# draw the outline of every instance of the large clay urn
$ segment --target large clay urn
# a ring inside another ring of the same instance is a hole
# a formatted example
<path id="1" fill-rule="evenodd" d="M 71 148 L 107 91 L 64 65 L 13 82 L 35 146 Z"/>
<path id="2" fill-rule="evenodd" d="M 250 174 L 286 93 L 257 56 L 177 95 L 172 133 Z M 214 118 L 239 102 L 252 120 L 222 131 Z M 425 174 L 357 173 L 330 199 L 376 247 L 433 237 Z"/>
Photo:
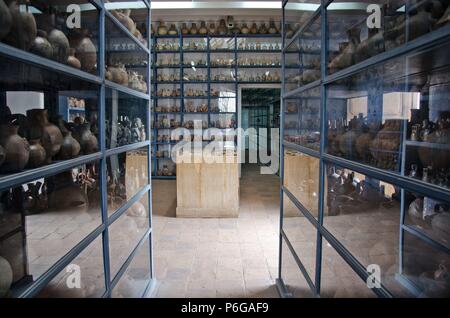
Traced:
<path id="1" fill-rule="evenodd" d="M 77 42 L 75 45 L 75 57 L 80 61 L 81 65 L 81 69 L 87 72 L 91 72 L 95 71 L 97 64 L 97 49 L 89 37 L 85 33 Z"/>
<path id="2" fill-rule="evenodd" d="M 53 59 L 61 63 L 66 63 L 69 56 L 69 54 L 70 46 L 69 41 L 65 34 L 59 30 L 55 29 L 54 29 L 49 33 L 48 38 L 48 40 L 52 46 L 53 48 Z"/>
<path id="3" fill-rule="evenodd" d="M 30 52 L 41 56 L 50 59 L 52 59 L 54 55 L 53 51 L 53 47 L 51 43 L 49 42 L 45 33 L 44 32 L 40 32 L 39 34 L 34 40 L 30 48 Z"/>
<path id="4" fill-rule="evenodd" d="M 9 9 L 12 19 L 12 25 L 9 33 L 5 38 L 5 42 L 11 45 L 24 50 L 28 50 L 33 42 L 37 35 L 37 27 L 35 19 L 32 13 L 27 10 L 25 12 L 21 12 L 19 8 L 19 1 L 14 0 L 9 2 Z M 25 2 L 28 4 L 29 0 Z"/>
<path id="5" fill-rule="evenodd" d="M 0 41 L 10 32 L 12 25 L 12 17 L 8 7 L 3 0 L 0 0 Z"/>
<path id="6" fill-rule="evenodd" d="M 18 131 L 19 127 L 14 125 L 10 123 L 4 123 L 0 125 L 0 144 L 3 148 L 6 155 L 3 163 L 0 170 L 5 173 L 19 172 L 23 170 L 27 164 L 29 159 L 30 146 L 26 140 L 18 135 Z"/>
<path id="7" fill-rule="evenodd" d="M 45 163 L 47 158 L 45 149 L 44 148 L 41 144 L 41 143 L 40 139 L 34 139 L 29 141 L 30 145 L 30 149 L 29 160 L 27 166 L 27 168 L 36 168 L 41 166 Z"/>
<path id="8" fill-rule="evenodd" d="M 51 162 L 53 157 L 60 151 L 61 145 L 63 141 L 63 137 L 61 132 L 59 128 L 53 124 L 49 122 L 48 117 L 48 111 L 44 109 L 33 109 L 27 111 L 27 115 L 29 122 L 29 133 L 28 135 L 30 140 L 35 139 L 40 139 L 41 143 L 45 150 L 47 155 L 46 162 L 49 163 Z"/>
<path id="9" fill-rule="evenodd" d="M 94 153 L 98 151 L 98 141 L 94 134 L 91 132 L 89 123 L 82 123 L 84 124 L 80 124 L 75 127 L 73 132 L 73 136 L 79 143 L 80 144 L 82 153 L 85 155 Z"/>

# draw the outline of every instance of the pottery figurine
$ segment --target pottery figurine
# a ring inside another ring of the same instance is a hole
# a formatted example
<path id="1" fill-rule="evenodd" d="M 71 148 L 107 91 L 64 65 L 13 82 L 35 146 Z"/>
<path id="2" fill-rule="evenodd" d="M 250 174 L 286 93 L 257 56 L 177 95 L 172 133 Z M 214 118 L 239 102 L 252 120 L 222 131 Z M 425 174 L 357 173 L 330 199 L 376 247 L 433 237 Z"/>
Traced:
<path id="1" fill-rule="evenodd" d="M 46 161 L 46 152 L 39 139 L 34 139 L 29 141 L 30 145 L 29 162 L 28 160 L 27 168 L 36 168 L 42 166 Z"/>
<path id="2" fill-rule="evenodd" d="M 3 164 L 0 168 L 1 171 L 10 173 L 13 172 L 19 172 L 23 170 L 28 162 L 30 149 L 29 143 L 25 139 L 18 135 L 18 131 L 19 127 L 10 123 L 2 123 L 0 126 L 0 144 L 3 148 L 6 155 Z"/>
<path id="3" fill-rule="evenodd" d="M 4 41 L 11 45 L 24 50 L 29 50 L 29 49 L 37 35 L 37 27 L 35 19 L 32 13 L 28 12 L 28 5 L 29 1 L 26 1 L 25 11 L 21 11 L 19 7 L 19 2 L 16 0 L 10 1 L 10 2 L 8 7 L 12 18 L 12 25 L 9 33 L 4 39 Z"/>
<path id="4" fill-rule="evenodd" d="M 67 59 L 69 55 L 70 46 L 69 41 L 65 34 L 59 30 L 55 29 L 54 29 L 49 33 L 48 38 L 48 40 L 52 46 L 53 48 L 53 59 L 61 63 L 66 63 Z"/>
<path id="5" fill-rule="evenodd" d="M 40 139 L 42 145 L 46 152 L 46 162 L 50 163 L 52 159 L 60 150 L 63 139 L 60 129 L 55 125 L 49 122 L 48 117 L 48 111 L 45 109 L 32 109 L 27 111 L 27 116 L 29 120 L 29 139 Z"/>
<path id="6" fill-rule="evenodd" d="M 8 7 L 5 3 L 4 0 L 0 0 L 0 41 L 10 32 L 12 25 L 12 17 Z"/>
<path id="7" fill-rule="evenodd" d="M 267 34 L 268 32 L 268 30 L 265 24 L 266 23 L 262 23 L 260 26 L 259 30 L 258 28 L 258 33 L 261 34 Z"/>

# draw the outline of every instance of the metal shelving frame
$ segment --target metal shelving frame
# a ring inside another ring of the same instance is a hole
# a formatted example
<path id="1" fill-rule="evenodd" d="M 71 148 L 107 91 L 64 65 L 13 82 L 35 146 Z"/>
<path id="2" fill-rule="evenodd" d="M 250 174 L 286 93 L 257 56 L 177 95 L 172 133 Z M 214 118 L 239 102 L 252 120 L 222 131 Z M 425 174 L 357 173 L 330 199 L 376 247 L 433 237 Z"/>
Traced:
<path id="1" fill-rule="evenodd" d="M 153 131 L 154 139 L 151 141 L 154 146 L 154 153 L 156 154 L 156 147 L 161 144 L 165 145 L 170 143 L 158 143 L 156 139 L 158 135 L 158 130 L 171 130 L 166 128 L 157 128 L 156 123 L 158 116 L 168 114 L 177 115 L 181 115 L 181 122 L 184 122 L 184 115 L 188 114 L 204 115 L 208 115 L 208 126 L 211 127 L 211 115 L 227 115 L 234 114 L 236 121 L 236 128 L 239 127 L 238 118 L 238 109 L 234 112 L 211 112 L 211 100 L 217 99 L 218 97 L 211 96 L 211 84 L 234 84 L 236 96 L 231 98 L 234 98 L 238 104 L 238 87 L 242 84 L 280 84 L 280 81 L 257 81 L 253 82 L 236 80 L 232 81 L 215 81 L 211 80 L 211 69 L 225 69 L 234 70 L 236 78 L 240 69 L 277 69 L 281 70 L 281 66 L 239 66 L 237 62 L 240 53 L 281 53 L 281 50 L 258 50 L 238 49 L 238 39 L 242 38 L 249 39 L 280 39 L 281 35 L 246 34 L 224 35 L 182 35 L 181 33 L 178 35 L 154 36 L 154 41 L 153 45 L 155 46 L 158 39 L 178 39 L 180 48 L 177 50 L 168 50 L 158 51 L 153 48 L 153 60 L 157 62 L 157 56 L 161 54 L 180 54 L 180 65 L 172 66 L 165 66 L 159 67 L 153 64 L 153 92 L 156 93 L 158 89 L 158 84 L 175 84 L 180 86 L 181 96 L 175 97 L 160 97 L 154 96 L 154 108 L 159 99 L 166 99 L 181 100 L 180 105 L 180 112 L 174 113 L 157 112 L 153 111 L 154 118 L 153 125 Z M 183 61 L 185 53 L 201 53 L 206 54 L 207 61 L 207 65 L 195 67 L 201 69 L 207 69 L 207 76 L 208 80 L 203 82 L 193 81 L 184 81 L 183 76 L 185 67 Z M 207 100 L 208 106 L 208 112 L 200 113 L 202 112 L 191 113 L 185 112 L 184 103 L 184 99 L 203 100 Z M 158 69 L 176 69 L 180 67 L 180 80 L 168 83 L 167 82 L 157 83 Z M 211 55 L 217 53 L 227 53 L 234 54 L 235 65 L 227 66 L 211 66 Z M 188 97 L 184 96 L 184 85 L 188 84 L 206 84 L 208 94 L 204 97 Z M 210 49 L 210 41 L 215 38 L 229 38 L 234 40 L 234 49 Z M 208 47 L 204 50 L 183 49 L 183 44 L 185 39 L 206 39 Z M 159 176 L 153 175 L 153 179 L 163 179 L 174 180 L 177 176 Z M 155 174 L 158 167 L 158 158 L 154 157 L 154 165 L 153 167 Z M 161 159 L 167 160 L 166 157 Z"/>
<path id="2" fill-rule="evenodd" d="M 94 75 L 4 44 L 0 42 L 0 58 L 5 57 L 22 63 L 98 85 L 99 133 L 100 150 L 96 153 L 69 160 L 57 162 L 38 168 L 0 177 L 0 190 L 5 190 L 38 179 L 47 177 L 95 161 L 99 162 L 100 170 L 99 180 L 101 196 L 101 208 L 102 224 L 84 238 L 54 264 L 43 274 L 23 289 L 13 292 L 14 297 L 24 298 L 37 296 L 48 284 L 54 278 L 95 240 L 101 237 L 105 284 L 105 290 L 103 297 L 111 297 L 113 289 L 121 278 L 138 251 L 148 239 L 150 248 L 149 252 L 150 278 L 141 297 L 146 295 L 151 291 L 155 284 L 153 261 L 151 189 L 151 169 L 148 169 L 148 184 L 141 189 L 122 206 L 109 216 L 107 205 L 107 161 L 109 157 L 129 151 L 146 148 L 148 153 L 148 166 L 151 167 L 151 132 L 150 125 L 151 119 L 150 104 L 151 100 L 150 93 L 146 94 L 109 81 L 105 79 L 106 32 L 105 23 L 107 18 L 128 38 L 139 46 L 149 57 L 147 69 L 147 86 L 151 87 L 150 67 L 152 58 L 150 49 L 146 47 L 137 39 L 107 10 L 104 2 L 99 0 L 85 0 L 94 6 L 98 12 L 99 33 L 98 54 L 98 74 Z M 106 126 L 105 99 L 106 89 L 112 89 L 146 101 L 147 107 L 147 124 L 146 130 L 149 140 L 112 149 L 106 149 Z M 111 277 L 110 266 L 109 227 L 135 203 L 141 200 L 144 196 L 148 196 L 149 207 L 148 228 L 115 276 Z M 150 31 L 151 19 L 151 0 L 141 0 L 148 13 L 146 22 Z M 0 104 L 6 104 L 5 96 L 3 92 Z M 151 33 L 147 32 L 147 41 L 151 44 Z"/>
<path id="3" fill-rule="evenodd" d="M 406 134 L 403 134 L 402 147 L 402 165 L 400 173 L 381 169 L 353 161 L 327 154 L 325 150 L 326 140 L 326 128 L 327 86 L 337 81 L 348 77 L 358 72 L 398 57 L 404 56 L 415 50 L 429 48 L 450 41 L 450 25 L 444 26 L 427 34 L 388 51 L 376 55 L 354 65 L 331 74 L 327 74 L 328 48 L 328 41 L 327 8 L 334 0 L 321 0 L 320 6 L 294 35 L 292 39 L 286 40 L 283 35 L 282 65 L 282 91 L 281 130 L 280 134 L 281 140 L 280 154 L 281 158 L 281 186 L 279 254 L 279 267 L 278 278 L 276 282 L 281 297 L 288 297 L 292 296 L 287 289 L 282 276 L 283 250 L 282 252 L 283 239 L 286 243 L 311 290 L 313 297 L 321 297 L 322 243 L 323 237 L 360 278 L 365 284 L 370 274 L 367 270 L 349 250 L 324 227 L 323 222 L 324 217 L 326 165 L 331 164 L 363 174 L 371 178 L 386 182 L 401 188 L 401 205 L 399 219 L 400 223 L 399 234 L 399 267 L 396 280 L 414 295 L 418 295 L 420 291 L 415 284 L 402 274 L 403 262 L 404 232 L 408 233 L 440 251 L 449 254 L 449 248 L 436 241 L 419 229 L 405 224 L 405 192 L 411 192 L 435 199 L 441 202 L 450 203 L 450 190 L 415 179 L 410 178 L 404 174 Z M 285 100 L 313 88 L 320 88 L 321 105 L 320 109 L 321 129 L 320 151 L 316 151 L 300 145 L 284 141 L 284 132 Z M 287 47 L 292 43 L 300 39 L 304 31 L 319 18 L 321 25 L 321 78 L 289 92 L 285 92 L 285 56 Z M 308 155 L 320 160 L 319 171 L 319 178 L 318 215 L 317 220 L 312 214 L 284 185 L 284 149 L 292 149 Z M 298 208 L 299 216 L 303 216 L 315 227 L 317 232 L 316 243 L 315 277 L 310 277 L 300 258 L 293 249 L 283 228 L 284 194 Z M 386 298 L 395 297 L 381 282 L 381 288 L 371 289 L 376 296 Z M 283 32 L 286 18 L 285 13 L 288 0 L 282 2 Z"/>

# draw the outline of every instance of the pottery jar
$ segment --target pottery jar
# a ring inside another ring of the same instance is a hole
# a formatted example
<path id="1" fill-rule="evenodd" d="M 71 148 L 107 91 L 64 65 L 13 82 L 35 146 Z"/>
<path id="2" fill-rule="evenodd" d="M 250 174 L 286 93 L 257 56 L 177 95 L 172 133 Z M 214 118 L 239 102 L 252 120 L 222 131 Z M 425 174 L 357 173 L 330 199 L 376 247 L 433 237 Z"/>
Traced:
<path id="1" fill-rule="evenodd" d="M 81 147 L 81 152 L 85 155 L 86 155 L 97 152 L 98 150 L 98 141 L 96 137 L 92 133 L 90 129 L 90 127 L 91 127 L 89 123 L 85 123 L 83 124 L 77 125 L 74 129 L 73 133 L 73 137 L 78 141 Z"/>
<path id="2" fill-rule="evenodd" d="M 92 72 L 96 69 L 97 59 L 97 49 L 89 37 L 85 36 L 79 41 L 75 47 L 75 57 L 80 61 L 81 65 L 81 69 L 87 72 Z"/>
<path id="3" fill-rule="evenodd" d="M 52 159 L 60 150 L 63 139 L 62 133 L 59 128 L 55 125 L 49 122 L 48 117 L 48 111 L 45 109 L 32 109 L 27 111 L 27 116 L 29 120 L 29 139 L 40 139 L 42 145 L 46 152 L 47 157 L 45 162 L 50 163 Z"/>
<path id="4" fill-rule="evenodd" d="M 228 29 L 226 25 L 226 23 L 224 19 L 222 19 L 219 21 L 219 25 L 217 29 L 217 34 L 222 35 L 226 35 L 228 33 Z"/>
<path id="5" fill-rule="evenodd" d="M 337 70 L 348 67 L 348 66 L 352 65 L 355 59 L 356 50 L 360 42 L 360 30 L 358 29 L 348 30 L 349 43 L 345 47 L 341 47 L 342 49 L 341 53 L 332 60 L 329 64 L 329 68 L 333 70 Z"/>
<path id="6" fill-rule="evenodd" d="M 58 157 L 61 160 L 66 160 L 74 158 L 78 156 L 80 152 L 81 148 L 81 147 L 78 141 L 72 136 L 72 132 L 68 130 L 67 130 L 62 133 L 64 137 Z"/>
<path id="7" fill-rule="evenodd" d="M 201 21 L 200 24 L 200 26 L 198 30 L 198 34 L 203 35 L 209 34 L 208 33 L 208 29 L 207 29 L 205 21 Z"/>
<path id="8" fill-rule="evenodd" d="M 274 20 L 270 21 L 268 32 L 270 34 L 277 34 L 278 32 L 278 30 L 276 26 L 274 21 L 272 21 Z"/>
<path id="9" fill-rule="evenodd" d="M 178 35 L 178 31 L 175 25 L 176 24 L 171 24 L 171 26 L 169 30 L 168 29 L 168 34 L 171 35 Z"/>
<path id="10" fill-rule="evenodd" d="M 0 125 L 0 144 L 3 148 L 6 155 L 3 164 L 0 168 L 2 172 L 19 172 L 23 170 L 28 162 L 29 158 L 30 147 L 27 141 L 23 138 L 18 135 L 18 131 L 19 127 L 11 124 L 12 123 L 4 123 Z"/>
<path id="11" fill-rule="evenodd" d="M 189 34 L 189 30 L 187 26 L 187 23 L 182 23 L 181 32 L 184 36 L 185 35 Z"/>
<path id="12" fill-rule="evenodd" d="M 30 48 L 30 52 L 43 57 L 50 59 L 52 59 L 54 55 L 53 52 L 53 47 L 46 37 L 41 36 L 37 36 L 32 43 Z"/>
<path id="13" fill-rule="evenodd" d="M 117 17 L 120 22 L 133 34 L 135 32 L 136 28 L 136 26 L 134 22 L 130 17 L 131 11 L 130 9 L 126 9 L 121 12 L 118 12 Z"/>
<path id="14" fill-rule="evenodd" d="M 42 166 L 46 161 L 46 152 L 44 148 L 41 144 L 40 139 L 34 139 L 29 141 L 30 145 L 29 162 L 28 160 L 27 168 L 36 168 Z"/>
<path id="15" fill-rule="evenodd" d="M 191 35 L 195 35 L 198 34 L 198 29 L 196 23 L 192 23 L 191 26 L 190 31 L 189 31 Z"/>
<path id="16" fill-rule="evenodd" d="M 251 31 L 250 30 L 247 25 L 246 23 L 243 23 L 241 30 L 241 33 L 243 34 L 247 34 Z"/>
<path id="17" fill-rule="evenodd" d="M 71 48 L 69 54 L 69 58 L 68 56 L 66 64 L 74 68 L 81 69 L 81 63 L 75 56 L 75 49 Z"/>
<path id="18" fill-rule="evenodd" d="M 159 24 L 157 32 L 158 32 L 158 35 L 167 35 L 168 32 L 167 28 L 164 23 L 160 21 Z"/>
<path id="19" fill-rule="evenodd" d="M 9 11 L 11 15 L 12 19 L 12 25 L 9 33 L 5 38 L 5 42 L 11 45 L 24 50 L 29 50 L 30 47 L 37 35 L 37 27 L 35 19 L 32 13 L 28 12 L 21 12 L 19 8 L 19 2 L 14 0 L 9 3 Z"/>
<path id="20" fill-rule="evenodd" d="M 209 32 L 210 35 L 215 35 L 216 33 L 216 28 L 214 23 L 210 23 L 208 32 Z"/>
<path id="21" fill-rule="evenodd" d="M 8 7 L 4 2 L 3 0 L 0 0 L 0 41 L 10 32 L 12 25 L 12 17 Z"/>
<path id="22" fill-rule="evenodd" d="M 251 28 L 250 29 L 250 34 L 257 34 L 258 32 L 258 28 L 256 23 L 253 23 Z"/>
<path id="23" fill-rule="evenodd" d="M 61 63 L 66 63 L 67 59 L 69 55 L 70 45 L 68 40 L 65 34 L 57 29 L 53 29 L 49 34 L 48 39 L 53 48 L 53 59 Z"/>

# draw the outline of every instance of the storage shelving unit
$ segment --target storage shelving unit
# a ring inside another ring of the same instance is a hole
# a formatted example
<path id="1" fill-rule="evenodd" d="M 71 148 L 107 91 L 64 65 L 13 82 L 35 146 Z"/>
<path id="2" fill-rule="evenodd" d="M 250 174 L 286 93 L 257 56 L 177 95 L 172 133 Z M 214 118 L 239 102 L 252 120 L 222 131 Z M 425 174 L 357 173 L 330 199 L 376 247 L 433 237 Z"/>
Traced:
<path id="1" fill-rule="evenodd" d="M 339 1 L 312 1 L 318 8 L 310 12 L 297 1 L 283 1 L 283 24 L 300 23 L 300 29 L 290 38 L 283 37 L 283 79 L 281 123 L 282 149 L 281 180 L 280 260 L 278 287 L 281 294 L 287 297 L 448 297 L 450 283 L 444 275 L 450 258 L 448 224 L 450 197 L 447 159 L 449 142 L 446 138 L 448 115 L 449 65 L 442 53 L 449 50 L 450 26 L 445 20 L 445 7 L 436 23 L 420 33 L 412 26 L 421 14 L 427 16 L 432 1 L 424 1 L 414 5 L 407 0 L 385 5 L 381 2 L 383 34 L 366 26 L 367 15 L 364 2 L 341 11 Z M 309 68 L 287 69 L 292 59 L 303 62 L 305 42 L 314 36 L 320 49 L 320 64 L 315 66 L 315 74 L 306 73 Z M 318 119 L 315 123 L 305 121 L 303 117 L 312 111 Z M 294 58 L 292 52 L 297 49 L 302 53 Z M 307 233 L 307 237 L 300 236 L 298 232 Z"/>
<path id="2" fill-rule="evenodd" d="M 156 63 L 153 70 L 153 92 L 155 93 L 163 87 L 171 86 L 179 89 L 179 96 L 154 96 L 153 112 L 154 116 L 153 126 L 154 134 L 152 142 L 154 146 L 153 151 L 154 158 L 153 177 L 157 179 L 175 179 L 176 175 L 166 176 L 161 175 L 161 162 L 171 160 L 167 157 L 161 158 L 155 155 L 162 149 L 169 151 L 176 142 L 158 141 L 158 135 L 164 131 L 155 124 L 164 116 L 177 117 L 182 127 L 186 117 L 205 120 L 208 129 L 214 127 L 215 120 L 225 116 L 233 118 L 234 122 L 233 129 L 238 127 L 237 117 L 238 91 L 238 86 L 242 84 L 281 84 L 278 79 L 272 81 L 254 80 L 245 80 L 240 77 L 241 72 L 245 71 L 254 70 L 270 72 L 272 77 L 280 73 L 281 65 L 243 65 L 236 62 L 250 53 L 267 54 L 279 54 L 281 50 L 280 35 L 187 35 L 180 34 L 175 36 L 155 36 L 154 42 L 153 59 Z M 160 101 L 177 101 L 180 112 L 162 111 L 156 111 Z M 245 41 L 268 41 L 274 44 L 272 50 L 269 43 L 266 49 L 245 49 Z M 186 104 L 190 102 L 202 102 L 206 103 L 207 111 L 203 112 L 193 112 L 187 110 Z M 179 78 L 173 81 L 158 81 L 158 77 L 165 69 L 176 73 Z M 194 74 L 198 70 L 204 74 L 204 80 L 189 80 L 185 75 L 185 71 L 193 70 Z M 231 71 L 232 80 L 216 80 L 214 74 L 221 72 Z M 186 96 L 187 88 L 200 89 L 206 93 L 202 96 Z M 223 65 L 217 65 L 214 61 L 215 56 L 226 56 L 229 60 L 229 64 Z M 159 58 L 170 56 L 179 63 L 166 63 L 166 65 L 158 65 Z M 230 42 L 232 47 L 222 48 L 214 48 L 214 43 L 226 40 Z M 166 41 L 178 49 L 156 49 L 159 44 Z M 184 60 L 186 56 L 195 56 L 203 63 L 188 63 Z M 227 92 L 233 96 L 220 95 L 216 96 L 210 93 L 212 89 Z M 217 110 L 218 102 L 227 101 L 225 106 L 230 105 L 231 109 Z M 198 42 L 203 41 L 203 46 L 199 49 L 191 48 L 189 42 Z M 171 130 L 165 129 L 166 133 Z M 179 73 L 175 70 L 179 69 Z"/>
<path id="3" fill-rule="evenodd" d="M 137 39 L 114 15 L 112 10 L 126 9 L 126 2 L 87 0 L 74 2 L 82 6 L 82 30 L 89 30 L 95 50 L 96 63 L 91 73 L 84 69 L 89 61 L 82 60 L 82 69 L 77 69 L 52 59 L 45 58 L 0 41 L 0 63 L 2 67 L 0 85 L 0 105 L 3 111 L 9 107 L 14 117 L 20 119 L 29 107 L 46 110 L 52 123 L 58 115 L 69 125 L 78 125 L 69 119 L 72 112 L 85 114 L 89 127 L 84 131 L 92 147 L 91 151 L 80 141 L 81 153 L 65 160 L 57 156 L 51 161 L 32 168 L 0 172 L 1 213 L 0 256 L 8 261 L 13 271 L 13 280 L 9 291 L 3 297 L 141 297 L 150 291 L 154 283 L 152 255 L 152 238 L 150 169 L 151 163 L 150 94 L 106 80 L 106 70 L 109 58 L 120 50 L 114 50 L 112 43 L 122 42 L 139 49 L 144 55 L 140 70 L 150 88 L 150 49 L 142 43 L 150 43 L 150 32 L 142 34 L 145 39 Z M 68 14 L 66 1 L 28 1 L 26 8 L 33 7 L 38 28 L 48 27 L 44 22 L 47 18 L 57 24 L 51 27 L 63 32 L 74 46 L 73 30 L 65 26 L 64 21 Z M 142 123 L 139 140 L 131 139 L 122 144 L 115 143 L 119 126 L 118 117 L 131 115 L 138 116 Z M 143 25 L 150 26 L 150 1 L 142 0 L 139 8 L 132 9 L 132 15 Z M 35 99 L 32 105 L 24 109 L 10 94 L 27 94 L 31 92 L 43 95 L 41 104 Z M 78 268 L 82 288 L 73 289 L 64 282 L 71 273 L 77 273 Z M 85 99 L 85 109 L 70 108 L 67 101 L 68 97 Z M 10 127 L 8 114 L 2 114 L 2 127 Z M 19 122 L 20 129 L 27 131 L 33 127 Z M 7 233 L 3 232 L 15 224 L 22 224 Z M 131 178 L 139 179 L 138 183 L 129 182 Z M 125 49 L 126 54 L 132 54 L 132 49 Z M 32 191 L 39 184 L 37 192 Z"/>

